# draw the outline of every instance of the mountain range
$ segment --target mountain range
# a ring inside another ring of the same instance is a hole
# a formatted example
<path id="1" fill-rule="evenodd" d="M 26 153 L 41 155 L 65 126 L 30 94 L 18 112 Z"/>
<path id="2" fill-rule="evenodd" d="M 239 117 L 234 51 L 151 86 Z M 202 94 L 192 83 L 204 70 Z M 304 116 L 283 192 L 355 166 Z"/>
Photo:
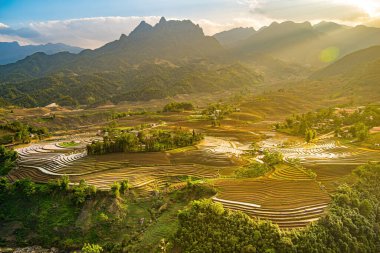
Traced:
<path id="1" fill-rule="evenodd" d="M 61 43 L 54 44 L 50 43 L 43 45 L 28 45 L 22 46 L 17 42 L 0 42 L 0 65 L 2 65 L 17 62 L 15 61 L 21 60 L 28 56 L 38 52 L 43 52 L 50 55 L 60 52 L 64 52 L 66 51 L 72 53 L 78 53 L 83 50 L 82 48 L 71 46 Z"/>
<path id="2" fill-rule="evenodd" d="M 119 39 L 94 50 L 84 50 L 78 54 L 63 52 L 52 55 L 48 55 L 44 53 L 36 53 L 16 63 L 0 66 L 0 95 L 10 103 L 28 107 L 45 105 L 54 102 L 64 105 L 91 104 L 106 101 L 118 102 L 124 100 L 145 100 L 170 96 L 180 93 L 188 93 L 200 91 L 213 91 L 223 89 L 247 87 L 262 81 L 262 76 L 251 68 L 237 63 L 226 63 L 216 60 L 223 52 L 223 48 L 215 38 L 204 35 L 202 29 L 188 20 L 180 21 L 168 21 L 163 18 L 154 27 L 142 21 L 129 35 L 122 35 Z"/>
<path id="3" fill-rule="evenodd" d="M 265 80 L 293 80 L 305 78 L 315 70 L 325 67 L 331 63 L 321 59 L 321 53 L 333 47 L 335 56 L 330 59 L 333 64 L 315 74 L 311 78 L 330 78 L 327 73 L 340 73 L 344 70 L 351 72 L 345 63 L 353 52 L 380 44 L 380 29 L 363 26 L 351 27 L 329 22 L 322 22 L 313 26 L 309 22 L 299 23 L 290 22 L 274 23 L 257 31 L 249 28 L 238 28 L 211 36 L 205 36 L 202 29 L 188 20 L 179 21 L 162 18 L 154 27 L 143 21 L 128 35 L 121 34 L 120 38 L 94 50 L 85 49 L 79 53 L 61 52 L 51 55 L 41 52 L 35 53 L 15 63 L 0 66 L 0 93 L 3 102 L 29 107 L 46 105 L 55 102 L 64 105 L 93 104 L 109 101 L 116 103 L 125 100 L 145 100 L 164 97 L 182 93 L 251 87 Z M 368 52 L 368 56 L 362 56 L 364 65 L 370 59 L 376 60 L 374 52 Z M 351 65 L 361 57 L 355 56 L 356 60 L 348 60 Z"/>
<path id="4" fill-rule="evenodd" d="M 237 43 L 243 41 L 256 33 L 255 29 L 251 27 L 245 28 L 239 27 L 241 28 L 236 28 L 226 31 L 221 32 L 214 35 L 212 36 L 217 39 L 222 46 L 227 48 L 233 46 Z"/>
<path id="5" fill-rule="evenodd" d="M 297 23 L 289 21 L 281 23 L 274 22 L 269 26 L 261 29 L 249 37 L 241 41 L 232 48 L 232 55 L 241 59 L 245 59 L 249 58 L 256 53 L 267 54 L 275 58 L 288 62 L 297 63 L 306 66 L 322 67 L 331 62 L 326 62 L 321 59 L 321 55 L 325 49 L 334 48 L 337 52 L 336 60 L 346 55 L 355 51 L 380 44 L 380 28 L 376 28 L 363 26 L 350 27 L 329 22 L 322 22 L 313 26 L 309 22 Z"/>

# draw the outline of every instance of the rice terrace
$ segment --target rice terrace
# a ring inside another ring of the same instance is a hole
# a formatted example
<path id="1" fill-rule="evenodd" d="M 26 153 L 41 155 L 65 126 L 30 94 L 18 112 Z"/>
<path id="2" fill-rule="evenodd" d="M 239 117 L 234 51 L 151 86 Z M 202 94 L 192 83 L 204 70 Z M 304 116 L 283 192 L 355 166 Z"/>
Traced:
<path id="1" fill-rule="evenodd" d="M 347 1 L 302 0 L 298 1 L 255 0 L 154 1 L 104 0 L 28 1 L 0 0 L 0 252 L 69 253 L 183 253 L 380 253 L 380 4 L 378 0 Z"/>
<path id="2" fill-rule="evenodd" d="M 131 183 L 131 188 L 143 196 L 151 194 L 155 191 L 168 191 L 186 186 L 186 178 L 200 181 L 216 188 L 217 194 L 212 197 L 213 201 L 221 203 L 228 209 L 243 211 L 253 218 L 270 220 L 283 228 L 296 228 L 303 227 L 323 216 L 330 202 L 330 194 L 336 190 L 342 177 L 348 176 L 353 168 L 369 161 L 379 161 L 379 151 L 362 148 L 348 143 L 343 145 L 333 133 L 322 134 L 308 144 L 303 137 L 285 135 L 275 129 L 275 122 L 262 120 L 254 111 L 245 108 L 245 103 L 237 105 L 245 109 L 234 109 L 221 119 L 218 127 L 212 127 L 213 121 L 201 114 L 202 109 L 171 113 L 158 113 L 148 114 L 145 118 L 140 115 L 125 115 L 127 119 L 113 120 L 112 124 L 117 124 L 116 130 L 127 131 L 136 134 L 154 129 L 168 129 L 183 128 L 203 133 L 204 138 L 192 146 L 176 148 L 165 151 L 114 153 L 98 155 L 88 155 L 86 146 L 92 143 L 101 142 L 104 135 L 102 131 L 85 131 L 44 140 L 15 149 L 19 155 L 16 167 L 6 176 L 12 181 L 29 178 L 36 182 L 46 183 L 52 179 L 68 176 L 74 185 L 83 180 L 99 189 L 109 190 L 113 183 L 126 179 Z M 283 160 L 255 178 L 250 176 L 239 176 L 239 171 L 254 164 L 263 164 L 264 151 L 282 154 Z M 143 124 L 131 127 L 130 122 L 135 122 L 134 117 Z M 249 135 L 242 139 L 241 132 Z M 228 110 L 226 106 L 218 105 L 224 110 Z"/>

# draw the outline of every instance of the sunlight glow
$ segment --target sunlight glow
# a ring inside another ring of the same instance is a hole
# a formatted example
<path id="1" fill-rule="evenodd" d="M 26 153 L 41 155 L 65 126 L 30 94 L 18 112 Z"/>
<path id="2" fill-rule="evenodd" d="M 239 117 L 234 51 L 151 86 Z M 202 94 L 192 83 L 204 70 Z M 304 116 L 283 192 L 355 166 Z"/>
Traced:
<path id="1" fill-rule="evenodd" d="M 378 0 L 337 0 L 337 2 L 348 4 L 356 7 L 364 11 L 368 14 L 369 17 L 376 17 L 380 15 L 380 1 Z"/>
<path id="2" fill-rule="evenodd" d="M 319 57 L 322 62 L 329 63 L 333 62 L 338 59 L 338 58 L 340 54 L 340 49 L 336 47 L 330 47 L 321 51 Z"/>

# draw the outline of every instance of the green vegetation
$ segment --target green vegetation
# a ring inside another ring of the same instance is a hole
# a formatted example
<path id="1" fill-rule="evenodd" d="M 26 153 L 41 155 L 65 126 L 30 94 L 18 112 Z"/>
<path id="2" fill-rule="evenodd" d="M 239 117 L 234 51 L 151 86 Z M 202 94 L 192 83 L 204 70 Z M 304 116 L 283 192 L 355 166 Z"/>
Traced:
<path id="1" fill-rule="evenodd" d="M 316 138 L 317 134 L 316 130 L 312 129 L 307 129 L 305 132 L 305 140 L 308 144 L 309 143 Z"/>
<path id="2" fill-rule="evenodd" d="M 224 119 L 225 116 L 231 113 L 236 110 L 229 104 L 217 103 L 215 104 L 211 104 L 204 110 L 203 110 L 202 114 L 207 117 L 211 120 L 211 124 L 213 127 L 217 127 L 221 125 L 221 120 Z"/>
<path id="3" fill-rule="evenodd" d="M 263 164 L 256 162 L 255 162 L 240 168 L 235 171 L 236 177 L 241 178 L 253 178 L 265 175 L 265 174 L 271 170 L 271 169 L 267 164 Z"/>
<path id="4" fill-rule="evenodd" d="M 13 121 L 13 122 L 0 125 L 0 130 L 5 130 L 9 133 L 2 136 L 0 136 L 0 144 L 19 143 L 28 143 L 34 138 L 41 139 L 45 138 L 49 136 L 49 132 L 47 128 L 45 127 L 33 127 L 18 121 Z"/>
<path id="5" fill-rule="evenodd" d="M 349 139 L 353 138 L 357 140 L 362 141 L 368 138 L 370 128 L 380 125 L 380 108 L 377 106 L 369 106 L 365 107 L 361 107 L 352 109 L 339 109 L 335 110 L 331 108 L 327 109 L 322 109 L 315 112 L 310 112 L 306 114 L 299 115 L 295 115 L 287 119 L 284 123 L 274 125 L 278 131 L 296 135 L 304 136 L 306 141 L 309 142 L 316 138 L 317 133 L 318 135 L 334 132 L 335 136 Z"/>
<path id="6" fill-rule="evenodd" d="M 236 177 L 241 178 L 253 178 L 262 176 L 274 169 L 274 166 L 278 164 L 283 163 L 283 157 L 281 153 L 277 152 L 270 152 L 266 150 L 263 152 L 264 156 L 263 159 L 262 159 L 264 163 L 254 162 L 250 163 L 250 164 L 240 168 L 235 171 L 235 173 Z"/>
<path id="7" fill-rule="evenodd" d="M 86 253 L 99 253 L 103 252 L 103 248 L 100 246 L 96 244 L 90 244 L 86 243 L 82 248 L 81 252 Z"/>
<path id="8" fill-rule="evenodd" d="M 12 169 L 16 160 L 18 156 L 17 152 L 13 150 L 7 148 L 2 145 L 0 145 L 0 176 L 5 175 Z"/>
<path id="9" fill-rule="evenodd" d="M 137 135 L 133 133 L 123 133 L 113 138 L 104 137 L 103 142 L 97 142 L 87 145 L 88 154 L 93 155 L 98 155 L 119 152 L 152 152 L 168 150 L 193 145 L 203 138 L 202 134 L 198 133 L 194 131 L 190 132 L 185 130 L 177 129 L 173 131 L 155 130 L 151 130 L 148 132 L 140 131 Z"/>
<path id="10" fill-rule="evenodd" d="M 180 247 L 183 252 L 270 252 L 286 252 L 287 246 L 279 243 L 280 239 L 280 231 L 277 226 L 265 221 L 255 221 L 249 218 L 246 214 L 239 212 L 232 212 L 224 209 L 221 203 L 214 203 L 210 200 L 193 201 L 191 206 L 179 214 L 179 228 L 176 235 L 176 244 Z M 284 249 L 284 251 L 279 250 Z"/>
<path id="11" fill-rule="evenodd" d="M 165 105 L 163 109 L 163 112 L 174 112 L 189 111 L 194 109 L 194 107 L 192 103 L 188 102 L 172 102 L 170 103 Z"/>
<path id="12" fill-rule="evenodd" d="M 175 242 L 184 252 L 313 252 L 377 252 L 380 244 L 378 209 L 380 202 L 380 191 L 378 181 L 380 177 L 380 164 L 369 164 L 357 168 L 352 175 L 356 182 L 351 186 L 343 184 L 334 196 L 328 212 L 325 216 L 305 229 L 286 232 L 279 230 L 277 226 L 265 221 L 250 219 L 246 214 L 225 210 L 221 204 L 211 202 L 210 200 L 194 201 L 191 206 L 179 214 L 179 226 Z"/>
<path id="13" fill-rule="evenodd" d="M 110 72 L 96 72 L 91 71 L 78 75 L 70 73 L 64 75 L 55 73 L 37 79 L 21 78 L 23 80 L 0 85 L 0 95 L 8 103 L 26 107 L 45 106 L 53 102 L 62 106 L 97 105 L 109 101 L 116 103 L 123 101 L 142 101 L 163 98 L 181 93 L 191 93 L 205 91 L 211 92 L 225 89 L 246 87 L 261 82 L 262 77 L 241 64 L 228 65 L 224 66 L 210 64 L 205 66 L 196 62 L 183 65 L 177 69 L 170 66 L 151 63 L 142 64 L 137 68 L 126 68 L 122 71 L 115 71 L 114 67 Z M 22 74 L 18 73 L 14 75 L 20 76 Z"/>
<path id="14" fill-rule="evenodd" d="M 74 141 L 69 141 L 71 142 L 64 142 L 59 144 L 61 147 L 68 148 L 76 147 L 80 144 Z"/>
<path id="15" fill-rule="evenodd" d="M 26 179 L 11 183 L 5 178 L 0 178 L 0 215 L 2 227 L 1 234 L 5 232 L 11 237 L 1 237 L 0 245 L 21 245 L 37 244 L 47 247 L 55 246 L 71 252 L 81 248 L 85 252 L 109 252 L 154 252 L 159 251 L 160 247 L 169 246 L 168 240 L 172 241 L 178 225 L 177 218 L 177 212 L 186 206 L 189 201 L 214 195 L 216 191 L 207 185 L 190 181 L 186 187 L 172 193 L 158 192 L 150 197 L 136 198 L 137 193 L 129 189 L 127 180 L 117 184 L 120 195 L 116 199 L 105 192 L 97 191 L 90 187 L 83 181 L 78 185 L 70 185 L 69 178 L 65 177 L 46 184 L 37 184 Z"/>

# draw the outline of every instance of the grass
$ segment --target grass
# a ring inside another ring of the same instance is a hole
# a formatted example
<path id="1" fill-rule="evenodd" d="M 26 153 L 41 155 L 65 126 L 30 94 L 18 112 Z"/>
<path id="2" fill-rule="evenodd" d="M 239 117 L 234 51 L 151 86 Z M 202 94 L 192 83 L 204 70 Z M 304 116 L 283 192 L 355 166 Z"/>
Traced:
<path id="1" fill-rule="evenodd" d="M 80 145 L 81 144 L 74 141 L 70 141 L 72 142 L 63 142 L 58 145 L 65 148 L 71 148 L 76 147 Z"/>
<path id="2" fill-rule="evenodd" d="M 167 241 L 173 237 L 178 227 L 178 221 L 177 217 L 178 211 L 184 208 L 186 206 L 182 203 L 173 203 L 169 211 L 163 213 L 157 220 L 155 223 L 148 227 L 144 233 L 142 238 L 138 246 L 142 250 L 139 252 L 155 252 L 158 248 L 159 243 L 161 239 L 165 239 Z"/>

